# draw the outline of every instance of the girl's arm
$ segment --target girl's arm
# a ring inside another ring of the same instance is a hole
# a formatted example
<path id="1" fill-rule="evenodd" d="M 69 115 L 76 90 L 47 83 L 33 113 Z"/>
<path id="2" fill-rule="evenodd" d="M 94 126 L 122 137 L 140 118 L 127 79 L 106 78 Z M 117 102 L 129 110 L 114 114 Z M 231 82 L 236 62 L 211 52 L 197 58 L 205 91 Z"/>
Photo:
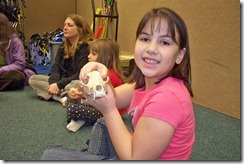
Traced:
<path id="1" fill-rule="evenodd" d="M 111 139 L 116 152 L 121 160 L 158 160 L 161 155 L 167 147 L 174 133 L 174 127 L 169 124 L 161 120 L 149 117 L 142 117 L 139 121 L 133 134 L 129 132 L 122 119 L 118 112 L 114 110 L 114 112 L 103 115 L 105 119 L 106 125 Z"/>
<path id="2" fill-rule="evenodd" d="M 123 84 L 115 88 L 114 87 L 114 92 L 116 100 L 116 105 L 118 109 L 128 108 L 130 105 L 133 94 L 134 88 L 135 83 L 134 85 L 134 83 L 132 84 L 127 83 Z"/>
<path id="3" fill-rule="evenodd" d="M 130 103 L 132 95 L 128 95 L 127 93 L 132 93 L 129 90 L 133 88 L 131 84 L 125 84 L 114 89 L 115 95 L 113 93 L 112 89 L 109 85 L 107 89 L 107 94 L 105 98 L 99 98 L 94 101 L 88 98 L 90 104 L 102 113 L 104 117 L 108 131 L 114 147 L 118 155 L 121 160 L 157 160 L 169 144 L 174 132 L 173 126 L 161 120 L 149 117 L 142 116 L 138 122 L 136 127 L 134 133 L 129 132 L 121 116 L 118 111 L 117 106 L 126 107 L 121 104 L 126 103 L 124 104 Z M 114 99 L 116 95 L 116 100 Z M 120 100 L 120 102 L 116 101 Z"/>

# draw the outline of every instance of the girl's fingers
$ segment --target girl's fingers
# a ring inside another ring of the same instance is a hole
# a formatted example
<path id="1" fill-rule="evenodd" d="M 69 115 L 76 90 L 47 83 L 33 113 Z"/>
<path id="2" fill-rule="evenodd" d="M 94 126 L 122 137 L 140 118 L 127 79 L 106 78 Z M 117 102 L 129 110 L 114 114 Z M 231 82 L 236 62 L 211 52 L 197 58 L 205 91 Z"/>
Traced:
<path id="1" fill-rule="evenodd" d="M 96 62 L 90 62 L 85 65 L 83 67 L 80 72 L 79 79 L 83 81 L 84 84 L 85 82 L 85 85 L 88 81 L 88 77 L 87 75 L 88 73 L 94 71 L 92 70 L 96 70 L 100 72 L 102 79 L 106 79 L 108 71 L 108 70 L 103 64 Z"/>

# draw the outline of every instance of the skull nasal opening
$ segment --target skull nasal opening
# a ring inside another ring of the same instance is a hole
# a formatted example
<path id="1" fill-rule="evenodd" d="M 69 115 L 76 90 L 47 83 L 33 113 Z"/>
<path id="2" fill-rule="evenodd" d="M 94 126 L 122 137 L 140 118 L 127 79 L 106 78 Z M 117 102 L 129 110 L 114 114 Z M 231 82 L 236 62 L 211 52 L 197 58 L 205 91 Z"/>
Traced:
<path id="1" fill-rule="evenodd" d="M 102 91 L 102 86 L 100 85 L 96 85 L 96 91 Z"/>

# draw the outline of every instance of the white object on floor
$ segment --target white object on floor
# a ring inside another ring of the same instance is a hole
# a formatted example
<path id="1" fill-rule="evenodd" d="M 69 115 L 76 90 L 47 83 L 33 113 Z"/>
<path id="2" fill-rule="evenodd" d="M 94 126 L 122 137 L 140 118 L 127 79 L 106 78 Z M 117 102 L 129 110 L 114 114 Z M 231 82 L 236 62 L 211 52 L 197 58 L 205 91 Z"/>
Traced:
<path id="1" fill-rule="evenodd" d="M 68 98 L 66 97 L 68 96 L 64 96 L 64 97 L 60 99 L 60 103 L 61 102 L 63 106 L 66 106 L 66 102 Z"/>
<path id="2" fill-rule="evenodd" d="M 67 129 L 70 131 L 75 132 L 81 128 L 85 123 L 85 121 L 81 120 L 76 121 L 72 120 L 71 121 L 67 126 Z"/>
<path id="3" fill-rule="evenodd" d="M 66 102 L 68 98 L 66 97 L 68 96 L 60 97 L 62 96 L 53 95 L 52 98 L 57 101 L 58 101 L 64 106 L 66 106 Z"/>

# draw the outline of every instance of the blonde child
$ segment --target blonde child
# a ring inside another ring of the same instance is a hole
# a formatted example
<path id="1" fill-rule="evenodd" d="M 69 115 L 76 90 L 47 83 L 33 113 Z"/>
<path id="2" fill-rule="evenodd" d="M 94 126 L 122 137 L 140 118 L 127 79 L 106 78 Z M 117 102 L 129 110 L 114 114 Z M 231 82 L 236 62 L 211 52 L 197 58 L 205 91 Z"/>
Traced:
<path id="1" fill-rule="evenodd" d="M 108 76 L 113 87 L 117 87 L 123 84 L 124 76 L 123 71 L 120 65 L 119 58 L 119 52 L 120 54 L 119 46 L 117 43 L 109 38 L 105 38 L 103 39 L 99 39 L 92 41 L 89 45 L 90 53 L 88 57 L 89 62 L 93 62 L 95 61 L 104 64 L 108 69 Z M 86 107 L 84 103 L 85 103 L 84 98 L 80 97 L 82 96 L 82 92 L 79 91 L 79 88 L 75 89 L 76 88 L 72 88 L 69 94 L 68 93 L 69 99 L 67 102 L 66 110 L 69 117 L 67 122 L 71 122 L 67 125 L 67 129 L 73 132 L 75 132 L 87 122 L 88 123 L 95 123 L 97 119 L 102 117 L 102 114 L 93 107 L 86 104 Z M 122 115 L 126 112 L 126 108 L 124 108 L 119 110 L 120 114 Z"/>

